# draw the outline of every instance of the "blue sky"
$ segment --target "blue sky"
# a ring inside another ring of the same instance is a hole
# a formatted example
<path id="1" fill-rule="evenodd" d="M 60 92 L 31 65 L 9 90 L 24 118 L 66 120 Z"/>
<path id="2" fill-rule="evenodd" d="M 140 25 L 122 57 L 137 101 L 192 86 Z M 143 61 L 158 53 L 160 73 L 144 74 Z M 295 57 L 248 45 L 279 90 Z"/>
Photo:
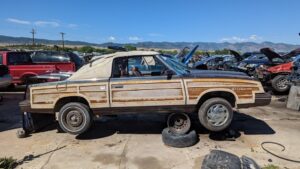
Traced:
<path id="1" fill-rule="evenodd" d="M 242 42 L 247 41 L 258 42 L 267 41 L 299 44 L 300 40 L 298 34 L 300 31 L 300 0 L 147 0 L 79 0 L 10 0 L 1 2 L 0 25 L 0 34 L 4 35 L 30 37 L 30 33 L 31 28 L 35 28 L 37 32 L 37 38 L 60 39 L 60 32 L 66 32 L 66 40 L 76 40 L 99 43 L 108 42 L 118 42 L 122 43 L 127 42 L 152 41 L 189 42 Z"/>

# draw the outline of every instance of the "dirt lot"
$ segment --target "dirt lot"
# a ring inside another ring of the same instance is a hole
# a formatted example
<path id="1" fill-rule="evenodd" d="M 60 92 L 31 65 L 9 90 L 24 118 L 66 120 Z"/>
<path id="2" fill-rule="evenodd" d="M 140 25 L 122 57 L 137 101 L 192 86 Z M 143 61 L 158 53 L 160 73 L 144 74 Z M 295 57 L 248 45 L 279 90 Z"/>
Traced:
<path id="1" fill-rule="evenodd" d="M 280 148 L 273 146 L 268 146 L 271 150 L 283 156 L 296 160 L 300 160 L 300 146 L 299 142 L 300 136 L 300 112 L 291 111 L 284 108 L 286 103 L 276 100 L 269 106 L 238 110 L 231 128 L 238 131 L 236 134 L 237 138 L 231 141 L 225 139 L 225 134 L 212 134 L 207 132 L 196 123 L 194 126 L 199 134 L 200 142 L 192 147 L 179 149 L 165 146 L 162 142 L 160 133 L 165 126 L 165 117 L 156 115 L 127 115 L 97 119 L 93 127 L 88 133 L 76 137 L 65 133 L 58 133 L 54 124 L 46 128 L 40 132 L 23 139 L 18 139 L 16 136 L 17 129 L 20 125 L 20 113 L 17 104 L 22 99 L 22 95 L 10 95 L 5 97 L 4 102 L 0 103 L 0 157 L 7 157 L 11 156 L 20 160 L 27 156 L 28 158 L 17 168 L 46 169 L 70 168 L 95 169 L 107 169 L 111 168 L 134 169 L 199 169 L 204 156 L 212 149 L 218 149 L 230 152 L 239 156 L 246 155 L 256 160 L 260 166 L 265 166 L 271 164 L 285 168 L 300 168 L 300 164 L 290 162 L 279 159 L 265 152 L 260 145 L 263 141 L 273 141 L 281 143 L 286 146 L 286 151 L 281 152 Z"/>

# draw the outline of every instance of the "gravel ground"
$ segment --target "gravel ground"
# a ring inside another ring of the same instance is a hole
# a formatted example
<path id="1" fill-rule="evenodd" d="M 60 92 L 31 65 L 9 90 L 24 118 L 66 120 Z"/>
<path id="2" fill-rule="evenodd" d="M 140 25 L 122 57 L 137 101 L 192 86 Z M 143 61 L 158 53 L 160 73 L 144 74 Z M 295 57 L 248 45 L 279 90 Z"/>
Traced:
<path id="1" fill-rule="evenodd" d="M 200 142 L 194 146 L 186 148 L 174 148 L 165 146 L 162 142 L 160 133 L 165 126 L 165 116 L 154 115 L 126 115 L 97 119 L 90 131 L 85 134 L 79 136 L 75 136 L 64 133 L 58 133 L 56 129 L 56 124 L 52 124 L 40 132 L 31 134 L 28 138 L 18 139 L 16 135 L 17 128 L 20 127 L 20 114 L 18 106 L 18 102 L 22 100 L 22 95 L 16 95 L 10 94 L 5 96 L 4 100 L 0 105 L 0 157 L 7 157 L 11 156 L 20 160 L 27 156 L 28 158 L 17 168 L 32 169 L 66 169 L 70 168 L 89 169 L 108 169 L 112 168 L 125 169 L 199 169 L 204 157 L 211 150 L 215 149 L 227 151 L 240 156 L 245 155 L 256 160 L 260 166 L 265 166 L 271 164 L 284 168 L 290 168 L 295 169 L 300 168 L 300 164 L 289 162 L 275 157 L 265 152 L 260 145 L 263 141 L 274 141 L 285 145 L 286 149 L 283 153 L 279 147 L 271 146 L 267 146 L 273 151 L 283 156 L 296 160 L 300 160 L 300 146 L 299 142 L 300 136 L 300 112 L 297 112 L 285 109 L 285 104 L 284 99 L 274 99 L 271 105 L 263 107 L 237 110 L 231 129 L 235 130 L 236 139 L 229 139 L 222 133 L 216 134 L 210 133 L 205 130 L 195 122 L 194 127 L 199 134 Z"/>

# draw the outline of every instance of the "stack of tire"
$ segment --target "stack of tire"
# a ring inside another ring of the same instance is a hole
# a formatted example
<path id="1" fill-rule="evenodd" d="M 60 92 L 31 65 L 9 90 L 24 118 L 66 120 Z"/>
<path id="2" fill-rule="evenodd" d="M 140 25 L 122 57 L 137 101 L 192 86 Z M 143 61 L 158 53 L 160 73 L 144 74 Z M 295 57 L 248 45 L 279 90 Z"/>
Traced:
<path id="1" fill-rule="evenodd" d="M 168 146 L 180 148 L 193 146 L 194 145 L 199 141 L 199 138 L 195 130 L 190 130 L 190 125 L 191 125 L 189 117 L 185 114 L 181 113 L 183 114 L 171 114 L 168 118 L 168 127 L 163 130 L 162 133 L 162 140 L 164 144 Z M 180 129 L 177 129 L 173 124 L 171 125 L 172 121 L 176 121 L 177 120 L 172 120 L 173 117 L 178 115 L 181 116 L 186 119 L 187 122 L 185 127 Z"/>

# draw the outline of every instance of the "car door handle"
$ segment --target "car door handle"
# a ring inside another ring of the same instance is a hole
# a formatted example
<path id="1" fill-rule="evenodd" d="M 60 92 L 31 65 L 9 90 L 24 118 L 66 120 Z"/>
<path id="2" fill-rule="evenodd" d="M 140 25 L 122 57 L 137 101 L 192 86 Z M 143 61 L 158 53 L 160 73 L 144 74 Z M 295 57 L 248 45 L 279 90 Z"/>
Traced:
<path id="1" fill-rule="evenodd" d="M 114 85 L 113 88 L 123 88 L 123 85 Z"/>

